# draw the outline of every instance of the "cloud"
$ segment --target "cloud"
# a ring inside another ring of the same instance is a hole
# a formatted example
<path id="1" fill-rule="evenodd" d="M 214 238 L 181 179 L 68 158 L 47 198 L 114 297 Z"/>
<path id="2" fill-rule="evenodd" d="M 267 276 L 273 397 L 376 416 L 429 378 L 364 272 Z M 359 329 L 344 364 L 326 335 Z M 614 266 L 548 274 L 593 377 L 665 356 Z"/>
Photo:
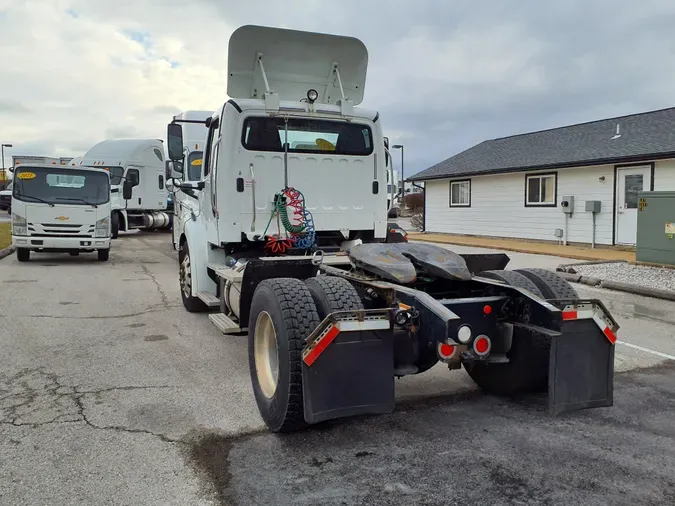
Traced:
<path id="1" fill-rule="evenodd" d="M 14 143 L 13 154 L 77 155 L 110 135 L 164 137 L 167 122 L 181 109 L 214 110 L 226 100 L 227 40 L 235 27 L 245 24 L 259 24 L 357 36 L 369 49 L 369 67 L 363 107 L 378 110 L 386 133 L 394 143 L 405 144 L 406 173 L 411 174 L 486 139 L 577 122 L 675 105 L 672 26 L 675 21 L 675 3 L 658 0 L 643 0 L 638 4 L 612 0 L 549 2 L 522 0 L 516 2 L 453 0 L 406 1 L 371 2 L 344 0 L 335 8 L 317 0 L 297 0 L 291 3 L 258 0 L 254 10 L 250 1 L 176 0 L 27 0 L 23 2 L 0 2 L 0 66 L 0 141 Z"/>

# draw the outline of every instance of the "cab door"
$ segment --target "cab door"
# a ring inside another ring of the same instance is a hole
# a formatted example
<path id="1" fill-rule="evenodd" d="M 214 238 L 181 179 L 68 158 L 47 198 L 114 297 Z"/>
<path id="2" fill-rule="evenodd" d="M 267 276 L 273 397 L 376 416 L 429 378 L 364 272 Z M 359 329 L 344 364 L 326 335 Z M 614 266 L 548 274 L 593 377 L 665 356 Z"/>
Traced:
<path id="1" fill-rule="evenodd" d="M 207 142 L 204 150 L 203 167 L 202 175 L 204 183 L 204 189 L 199 194 L 199 199 L 200 215 L 204 220 L 207 238 L 208 242 L 215 245 L 220 245 L 219 239 L 217 222 L 219 211 L 219 203 L 217 197 L 217 172 L 218 158 L 221 142 L 220 117 L 214 117 L 209 127 L 207 138 Z"/>

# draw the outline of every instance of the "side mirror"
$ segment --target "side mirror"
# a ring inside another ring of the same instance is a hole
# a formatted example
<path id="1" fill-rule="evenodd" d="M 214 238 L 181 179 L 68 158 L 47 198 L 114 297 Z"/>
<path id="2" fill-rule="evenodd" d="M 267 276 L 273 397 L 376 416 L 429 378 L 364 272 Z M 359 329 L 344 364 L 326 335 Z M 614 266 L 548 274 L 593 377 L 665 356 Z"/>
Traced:
<path id="1" fill-rule="evenodd" d="M 180 190 L 180 181 L 177 181 L 173 178 L 171 178 L 166 181 L 165 186 L 168 192 L 173 194 Z"/>
<path id="2" fill-rule="evenodd" d="M 123 184 L 122 192 L 123 194 L 123 199 L 126 200 L 130 200 L 132 197 L 133 186 L 134 186 L 130 180 L 125 180 Z"/>
<path id="3" fill-rule="evenodd" d="M 167 128 L 167 140 L 169 159 L 175 162 L 184 160 L 184 152 L 182 130 L 182 126 L 177 123 L 170 123 Z"/>
<path id="4" fill-rule="evenodd" d="M 184 173 L 184 169 L 183 162 L 181 161 L 175 161 L 167 160 L 166 165 L 167 163 L 167 173 L 170 174 L 179 173 L 177 174 L 182 174 Z M 177 177 L 175 176 L 169 176 L 172 177 Z"/>

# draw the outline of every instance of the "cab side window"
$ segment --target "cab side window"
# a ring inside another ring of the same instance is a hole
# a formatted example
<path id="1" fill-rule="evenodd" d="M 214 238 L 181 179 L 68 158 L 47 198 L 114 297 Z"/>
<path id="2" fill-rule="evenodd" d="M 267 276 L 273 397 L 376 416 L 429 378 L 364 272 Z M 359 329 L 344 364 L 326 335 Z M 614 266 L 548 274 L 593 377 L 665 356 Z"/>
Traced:
<path id="1" fill-rule="evenodd" d="M 212 122 L 210 126 L 207 140 L 207 144 L 205 150 L 205 156 L 203 164 L 204 173 L 204 177 L 209 175 L 215 162 L 214 157 L 214 145 L 218 139 L 219 125 L 219 120 L 215 118 Z"/>

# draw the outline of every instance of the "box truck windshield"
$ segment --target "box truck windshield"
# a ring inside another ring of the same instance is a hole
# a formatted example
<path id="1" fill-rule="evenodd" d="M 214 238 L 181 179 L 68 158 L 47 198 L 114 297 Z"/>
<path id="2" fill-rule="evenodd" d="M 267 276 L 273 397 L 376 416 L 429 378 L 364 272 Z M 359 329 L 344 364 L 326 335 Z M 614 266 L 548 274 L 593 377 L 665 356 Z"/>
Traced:
<path id="1" fill-rule="evenodd" d="M 54 205 L 64 204 L 73 205 L 87 205 L 96 206 L 109 202 L 110 198 L 109 178 L 105 173 L 54 166 L 55 167 L 31 167 L 21 168 L 15 176 L 13 188 L 13 197 L 24 202 L 39 202 Z"/>
<path id="2" fill-rule="evenodd" d="M 198 181 L 201 176 L 201 168 L 202 164 L 203 152 L 201 151 L 193 151 L 189 153 L 187 159 L 187 163 L 188 181 Z"/>

